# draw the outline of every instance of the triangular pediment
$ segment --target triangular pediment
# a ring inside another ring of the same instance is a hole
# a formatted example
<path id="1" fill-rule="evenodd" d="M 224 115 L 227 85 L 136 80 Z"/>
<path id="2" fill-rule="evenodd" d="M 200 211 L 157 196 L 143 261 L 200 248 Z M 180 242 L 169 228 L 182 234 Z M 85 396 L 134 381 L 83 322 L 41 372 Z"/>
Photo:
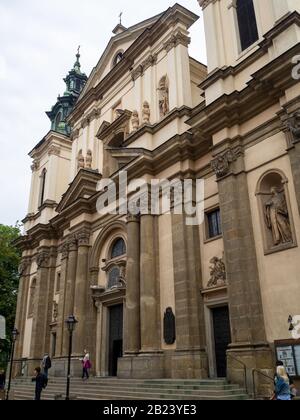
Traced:
<path id="1" fill-rule="evenodd" d="M 114 59 L 119 52 L 125 53 L 126 51 L 137 39 L 147 28 L 149 28 L 158 21 L 162 14 L 158 15 L 137 24 L 127 29 L 121 25 L 123 29 L 122 31 L 116 31 L 116 29 L 121 26 L 119 25 L 113 30 L 118 33 L 111 38 L 98 63 L 94 69 L 93 69 L 91 74 L 80 97 L 82 98 L 90 89 L 94 87 L 109 73 L 113 66 Z"/>
<path id="2" fill-rule="evenodd" d="M 76 176 L 66 192 L 63 196 L 56 210 L 59 214 L 61 212 L 75 203 L 80 200 L 87 200 L 97 192 L 97 183 L 101 180 L 102 176 L 100 173 L 92 170 L 85 169 L 81 169 Z"/>

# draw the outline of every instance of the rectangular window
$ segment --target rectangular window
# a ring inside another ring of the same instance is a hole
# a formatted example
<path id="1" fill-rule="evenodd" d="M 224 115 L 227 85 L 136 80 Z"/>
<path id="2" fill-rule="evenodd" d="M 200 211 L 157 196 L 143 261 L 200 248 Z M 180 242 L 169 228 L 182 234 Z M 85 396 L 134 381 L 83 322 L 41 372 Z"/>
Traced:
<path id="1" fill-rule="evenodd" d="M 206 214 L 207 222 L 207 235 L 208 239 L 211 239 L 222 235 L 221 220 L 220 213 L 220 209 L 214 209 L 216 210 L 210 212 Z"/>
<path id="2" fill-rule="evenodd" d="M 240 36 L 241 48 L 243 52 L 245 50 L 253 44 L 259 39 L 256 18 L 253 0 L 237 0 L 237 16 Z"/>
<path id="3" fill-rule="evenodd" d="M 60 291 L 61 275 L 61 273 L 57 273 L 56 284 L 56 293 L 59 293 Z"/>

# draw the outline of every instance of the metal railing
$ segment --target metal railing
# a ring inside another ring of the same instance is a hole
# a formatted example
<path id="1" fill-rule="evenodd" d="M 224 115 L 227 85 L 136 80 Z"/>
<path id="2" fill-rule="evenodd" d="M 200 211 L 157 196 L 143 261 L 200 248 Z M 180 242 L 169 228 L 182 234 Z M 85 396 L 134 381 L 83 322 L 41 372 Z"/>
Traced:
<path id="1" fill-rule="evenodd" d="M 253 389 L 253 395 L 254 399 L 256 399 L 258 395 L 257 391 L 256 378 L 256 374 L 258 374 L 272 382 L 274 385 L 274 378 L 273 378 L 268 375 L 264 373 L 260 370 L 256 369 L 252 369 L 252 373 Z"/>
<path id="2" fill-rule="evenodd" d="M 243 366 L 244 376 L 244 383 L 246 392 L 248 395 L 248 390 L 249 390 L 248 386 L 247 375 L 247 365 L 243 362 L 234 356 L 229 353 L 228 352 L 227 357 L 230 358 L 238 363 Z"/>

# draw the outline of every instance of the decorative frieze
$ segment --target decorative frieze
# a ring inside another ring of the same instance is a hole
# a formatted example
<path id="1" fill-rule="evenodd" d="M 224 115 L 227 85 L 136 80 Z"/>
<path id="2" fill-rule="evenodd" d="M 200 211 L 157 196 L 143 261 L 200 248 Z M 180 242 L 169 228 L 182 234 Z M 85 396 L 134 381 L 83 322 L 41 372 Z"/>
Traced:
<path id="1" fill-rule="evenodd" d="M 218 178 L 220 178 L 227 175 L 230 171 L 230 167 L 233 162 L 237 161 L 238 157 L 242 155 L 243 155 L 243 150 L 241 146 L 238 146 L 234 148 L 229 148 L 224 152 L 223 153 L 218 155 L 211 163 L 212 168 L 213 170 L 216 174 Z"/>

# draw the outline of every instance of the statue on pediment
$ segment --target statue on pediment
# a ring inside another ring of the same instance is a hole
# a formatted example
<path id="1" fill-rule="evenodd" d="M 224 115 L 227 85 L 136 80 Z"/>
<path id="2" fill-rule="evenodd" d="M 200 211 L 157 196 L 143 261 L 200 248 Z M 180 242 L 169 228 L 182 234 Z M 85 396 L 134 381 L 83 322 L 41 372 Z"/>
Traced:
<path id="1" fill-rule="evenodd" d="M 93 162 L 92 151 L 90 150 L 87 151 L 86 162 L 86 168 L 91 169 L 92 169 L 92 160 Z"/>
<path id="2" fill-rule="evenodd" d="M 131 118 L 132 126 L 133 131 L 137 131 L 139 128 L 139 126 L 140 124 L 138 111 L 134 110 L 132 114 L 132 120 Z"/>
<path id="3" fill-rule="evenodd" d="M 85 167 L 85 161 L 82 150 L 80 150 L 78 154 L 77 160 L 78 164 L 78 168 L 77 166 L 78 171 L 83 168 Z"/>

